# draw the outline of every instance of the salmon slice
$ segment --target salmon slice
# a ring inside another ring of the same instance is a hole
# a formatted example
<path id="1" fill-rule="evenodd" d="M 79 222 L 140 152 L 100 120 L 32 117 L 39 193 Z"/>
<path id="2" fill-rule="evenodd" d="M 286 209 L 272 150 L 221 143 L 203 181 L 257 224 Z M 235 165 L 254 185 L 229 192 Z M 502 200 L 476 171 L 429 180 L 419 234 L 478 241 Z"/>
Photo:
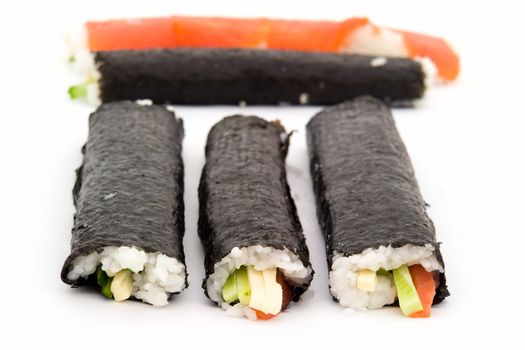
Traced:
<path id="1" fill-rule="evenodd" d="M 438 75 L 443 79 L 447 81 L 452 81 L 456 79 L 460 70 L 459 57 L 451 48 L 444 39 L 410 32 L 402 31 L 404 38 L 404 42 L 410 58 L 421 57 L 429 57 L 435 65 L 438 71 Z"/>
<path id="2" fill-rule="evenodd" d="M 172 20 L 172 35 L 178 47 L 244 48 L 254 48 L 265 47 L 266 37 L 266 19 L 251 19 L 208 17 L 210 18 L 186 17 L 174 17 Z"/>
<path id="3" fill-rule="evenodd" d="M 336 52 L 347 35 L 358 27 L 368 23 L 367 18 L 352 18 L 342 22 L 324 21 L 308 21 L 286 20 L 268 20 L 268 26 L 267 47 L 271 49 L 277 49 L 307 51 L 332 52 Z"/>
<path id="4" fill-rule="evenodd" d="M 429 317 L 431 313 L 431 308 L 435 294 L 436 285 L 433 276 L 432 272 L 427 271 L 420 265 L 411 265 L 409 269 L 411 277 L 418 294 L 420 300 L 423 307 L 423 310 L 410 314 L 409 317 L 416 318 L 422 318 Z"/>
<path id="5" fill-rule="evenodd" d="M 114 20 L 99 22 L 87 22 L 85 26 L 87 33 L 88 48 L 92 51 L 121 50 L 124 49 L 141 49 L 162 48 L 177 47 L 177 42 L 173 30 L 173 18 L 145 18 L 143 19 L 132 19 Z"/>

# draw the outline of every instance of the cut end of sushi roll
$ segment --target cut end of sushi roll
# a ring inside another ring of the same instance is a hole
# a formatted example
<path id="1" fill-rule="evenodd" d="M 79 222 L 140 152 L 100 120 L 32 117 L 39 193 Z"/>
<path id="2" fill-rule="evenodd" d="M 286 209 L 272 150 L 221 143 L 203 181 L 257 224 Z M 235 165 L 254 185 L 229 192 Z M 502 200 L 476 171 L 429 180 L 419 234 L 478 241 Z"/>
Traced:
<path id="1" fill-rule="evenodd" d="M 100 100 L 99 81 L 101 76 L 96 65 L 93 54 L 88 52 L 79 52 L 70 57 L 70 61 L 72 68 L 86 78 L 84 82 L 70 87 L 68 91 L 69 95 L 72 100 L 84 100 L 93 105 L 99 105 L 101 101 Z"/>
<path id="2" fill-rule="evenodd" d="M 418 246 L 408 244 L 400 247 L 382 246 L 376 249 L 367 249 L 361 253 L 347 256 L 335 251 L 329 277 L 331 293 L 343 307 L 350 308 L 359 311 L 381 308 L 386 305 L 390 305 L 400 298 L 392 271 L 405 266 L 422 266 L 425 271 L 433 273 L 443 273 L 444 269 L 436 254 L 435 247 L 429 244 Z M 371 271 L 376 273 L 376 282 L 370 282 L 361 276 L 362 271 Z M 435 285 L 435 289 L 440 287 Z"/>
<path id="3" fill-rule="evenodd" d="M 70 87 L 68 91 L 70 98 L 74 100 L 84 100 L 91 104 L 96 105 L 100 104 L 99 91 L 98 83 L 100 78 L 100 73 L 95 63 L 94 54 L 88 49 L 87 42 L 87 33 L 85 27 L 83 26 L 69 31 L 65 36 L 65 42 L 69 49 L 69 55 L 67 60 L 71 69 L 76 73 L 85 78 L 84 82 Z"/>
<path id="4" fill-rule="evenodd" d="M 107 297 L 120 301 L 133 297 L 155 306 L 162 306 L 167 304 L 171 294 L 181 292 L 186 286 L 186 267 L 176 259 L 157 252 L 149 253 L 137 247 L 123 247 L 108 246 L 101 251 L 77 257 L 66 267 L 62 277 L 66 283 L 75 285 L 89 283 L 98 284 L 101 288 L 101 292 Z"/>
<path id="5" fill-rule="evenodd" d="M 338 51 L 345 53 L 371 55 L 394 57 L 407 57 L 418 60 L 423 59 L 430 61 L 434 67 L 433 74 L 435 78 L 430 82 L 445 82 L 455 80 L 459 74 L 460 67 L 459 58 L 450 45 L 444 40 L 440 38 L 414 33 L 392 29 L 379 27 L 371 23 L 367 23 L 352 31 L 349 31 Z"/>
<path id="6" fill-rule="evenodd" d="M 99 86 L 97 80 L 88 80 L 83 83 L 75 85 L 70 86 L 68 90 L 69 97 L 73 100 L 82 100 L 87 102 L 92 105 L 98 105 L 101 103 L 100 98 Z"/>
<path id="7" fill-rule="evenodd" d="M 259 319 L 269 319 L 280 312 L 265 314 L 255 309 L 256 305 L 268 305 L 272 303 L 271 298 L 283 300 L 279 307 L 284 309 L 291 299 L 297 302 L 301 291 L 307 288 L 313 276 L 313 271 L 311 267 L 304 266 L 299 257 L 288 249 L 278 249 L 266 246 L 257 245 L 248 247 L 233 248 L 230 253 L 214 266 L 214 271 L 205 282 L 206 290 L 210 299 L 222 307 L 229 316 L 244 317 L 252 320 Z M 266 296 L 261 296 L 252 289 L 251 294 L 244 300 L 235 298 L 225 301 L 224 286 L 238 270 L 247 267 L 250 287 L 260 283 L 268 287 L 262 292 Z M 254 281 L 258 272 L 261 273 L 261 281 Z M 279 280 L 279 273 L 283 276 L 285 280 Z M 279 283 L 282 287 L 278 292 L 274 289 L 279 289 Z M 270 294 L 280 294 L 274 298 Z M 274 280 L 268 282 L 268 276 Z M 291 294 L 286 297 L 286 293 Z"/>

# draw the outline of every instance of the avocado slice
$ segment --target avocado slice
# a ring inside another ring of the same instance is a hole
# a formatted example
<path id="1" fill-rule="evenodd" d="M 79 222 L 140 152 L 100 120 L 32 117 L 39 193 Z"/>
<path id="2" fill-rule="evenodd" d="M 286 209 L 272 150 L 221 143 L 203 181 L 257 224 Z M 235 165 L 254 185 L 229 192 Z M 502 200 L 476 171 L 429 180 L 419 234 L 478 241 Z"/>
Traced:
<path id="1" fill-rule="evenodd" d="M 375 273 L 379 276 L 389 276 L 391 272 L 386 270 L 382 268 L 380 269 Z"/>
<path id="2" fill-rule="evenodd" d="M 100 266 L 97 269 L 96 273 L 97 283 L 101 288 L 101 293 L 106 297 L 112 299 L 113 295 L 111 291 L 111 286 L 112 278 L 107 275 L 105 271 L 102 270 Z"/>

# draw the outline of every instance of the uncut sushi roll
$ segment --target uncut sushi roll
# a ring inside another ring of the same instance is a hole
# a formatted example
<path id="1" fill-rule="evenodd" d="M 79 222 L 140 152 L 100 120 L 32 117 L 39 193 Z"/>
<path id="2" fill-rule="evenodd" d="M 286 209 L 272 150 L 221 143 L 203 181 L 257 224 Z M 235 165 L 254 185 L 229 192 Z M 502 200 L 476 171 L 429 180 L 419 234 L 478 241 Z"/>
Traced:
<path id="1" fill-rule="evenodd" d="M 332 296 L 343 306 L 357 310 L 376 309 L 397 302 L 405 315 L 413 317 L 429 317 L 431 305 L 439 303 L 449 295 L 444 272 L 444 264 L 435 235 L 435 227 L 426 212 L 426 205 L 421 195 L 408 154 L 397 130 L 389 108 L 382 102 L 371 97 L 361 97 L 351 101 L 321 110 L 307 125 L 308 144 L 319 222 L 325 238 Z"/>
<path id="2" fill-rule="evenodd" d="M 64 282 L 75 287 L 85 285 L 95 286 L 106 297 L 119 301 L 132 298 L 157 306 L 166 305 L 172 294 L 181 292 L 187 285 L 187 278 L 182 241 L 184 232 L 183 165 L 181 155 L 183 132 L 183 123 L 173 113 L 160 106 L 142 105 L 128 101 L 101 105 L 89 118 L 89 138 L 83 149 L 84 156 L 82 165 L 77 171 L 77 180 L 73 190 L 73 194 L 76 211 L 72 232 L 71 251 L 64 264 L 61 275 Z"/>
<path id="3" fill-rule="evenodd" d="M 301 295 L 309 286 L 313 275 L 307 246 L 286 179 L 285 162 L 289 139 L 283 127 L 277 122 L 269 122 L 257 117 L 237 115 L 225 118 L 214 126 L 209 133 L 206 146 L 206 162 L 202 174 L 199 189 L 200 214 L 198 224 L 198 231 L 205 253 L 205 264 L 206 276 L 203 282 L 203 288 L 208 298 L 225 309 L 227 313 L 252 319 L 269 319 L 280 313 L 292 301 L 298 301 Z"/>
<path id="4" fill-rule="evenodd" d="M 73 64 L 77 67 L 82 67 L 84 57 L 89 57 L 89 52 L 128 49 L 144 49 L 190 47 L 197 48 L 244 48 L 344 53 L 414 58 L 423 58 L 432 62 L 436 66 L 440 80 L 451 81 L 457 78 L 460 66 L 458 56 L 444 39 L 427 35 L 377 26 L 365 18 L 355 17 L 339 21 L 317 20 L 287 20 L 272 18 L 237 18 L 170 16 L 171 17 L 149 18 L 117 19 L 104 21 L 90 21 L 68 38 L 73 56 Z"/>
<path id="5" fill-rule="evenodd" d="M 71 98 L 86 98 L 90 101 L 108 102 L 131 99 L 149 99 L 156 103 L 201 105 L 220 104 L 232 105 L 255 104 L 265 105 L 286 104 L 321 105 L 338 103 L 365 93 L 389 102 L 407 103 L 423 97 L 428 75 L 420 62 L 405 58 L 390 58 L 371 56 L 272 50 L 201 48 L 180 48 L 180 49 L 103 51 L 95 53 L 87 83 L 70 88 Z"/>

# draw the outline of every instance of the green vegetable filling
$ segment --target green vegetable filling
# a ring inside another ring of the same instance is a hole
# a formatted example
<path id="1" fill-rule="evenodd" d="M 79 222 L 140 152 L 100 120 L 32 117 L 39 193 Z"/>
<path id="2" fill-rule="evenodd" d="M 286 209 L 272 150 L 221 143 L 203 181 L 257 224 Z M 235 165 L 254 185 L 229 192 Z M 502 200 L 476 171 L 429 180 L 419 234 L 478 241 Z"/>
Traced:
<path id="1" fill-rule="evenodd" d="M 88 97 L 87 96 L 87 87 L 88 83 L 82 83 L 84 84 L 75 85 L 71 86 L 68 90 L 69 95 L 72 100 L 84 98 Z"/>
<path id="2" fill-rule="evenodd" d="M 239 301 L 242 305 L 248 305 L 250 300 L 251 291 L 248 278 L 247 267 L 243 266 L 236 271 L 237 289 Z"/>
<path id="3" fill-rule="evenodd" d="M 222 292 L 222 296 L 225 302 L 230 303 L 234 302 L 238 300 L 237 283 L 236 279 L 237 275 L 235 271 L 234 273 L 229 276 L 226 282 L 223 287 Z"/>
<path id="4" fill-rule="evenodd" d="M 108 276 L 105 271 L 102 270 L 100 266 L 99 266 L 96 271 L 97 283 L 101 288 L 101 293 L 108 298 L 112 299 L 113 295 L 111 291 L 111 283 L 113 278 Z"/>
<path id="5" fill-rule="evenodd" d="M 390 271 L 388 271 L 384 269 L 381 268 L 381 270 L 380 268 L 377 272 L 376 271 L 377 275 L 384 276 L 388 276 L 390 275 Z"/>
<path id="6" fill-rule="evenodd" d="M 404 265 L 395 270 L 394 268 L 393 273 L 394 281 L 396 286 L 399 303 L 399 305 L 403 313 L 407 316 L 415 312 L 423 310 L 423 307 L 418 295 L 417 291 L 414 285 L 411 277 L 410 272 L 407 266 Z"/>
<path id="7" fill-rule="evenodd" d="M 231 274 L 223 286 L 222 291 L 222 296 L 225 302 L 230 304 L 234 303 L 238 301 L 243 305 L 248 305 L 249 303 L 251 293 L 246 266 L 242 266 Z"/>

